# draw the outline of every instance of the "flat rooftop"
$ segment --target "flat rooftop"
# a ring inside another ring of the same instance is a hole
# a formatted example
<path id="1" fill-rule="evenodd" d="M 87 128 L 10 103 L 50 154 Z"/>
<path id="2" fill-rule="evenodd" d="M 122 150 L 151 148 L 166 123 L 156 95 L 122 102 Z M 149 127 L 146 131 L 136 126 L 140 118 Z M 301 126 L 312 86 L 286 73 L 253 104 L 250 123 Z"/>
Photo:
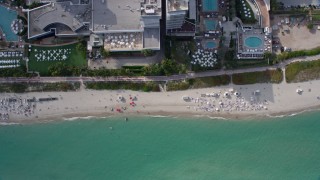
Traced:
<path id="1" fill-rule="evenodd" d="M 142 29 L 140 21 L 141 15 L 141 1 L 139 0 L 93 0 L 93 8 L 92 31 L 104 31 L 102 32 L 111 31 L 124 31 L 133 30 L 137 31 Z"/>
<path id="2" fill-rule="evenodd" d="M 50 0 L 42 0 L 47 4 L 29 11 L 29 38 L 37 37 L 51 33 L 51 29 L 56 29 L 56 35 L 70 35 L 75 36 L 78 34 L 85 34 L 89 35 L 90 33 L 102 35 L 105 48 L 111 50 L 138 50 L 143 48 L 160 49 L 160 28 L 161 8 L 161 0 Z"/>
<path id="3" fill-rule="evenodd" d="M 50 3 L 38 8 L 29 11 L 29 38 L 41 34 L 46 33 L 46 29 L 51 26 L 55 24 L 59 26 L 65 26 L 64 30 L 65 30 L 66 34 L 74 33 L 85 25 L 85 23 L 89 24 L 92 18 L 91 15 L 91 0 L 64 0 L 66 1 L 58 0 L 51 0 Z"/>
<path id="4" fill-rule="evenodd" d="M 144 32 L 143 39 L 144 43 L 143 41 L 144 48 L 150 48 L 148 49 L 156 48 L 160 47 L 160 29 L 158 28 L 146 28 Z"/>
<path id="5" fill-rule="evenodd" d="M 188 6 L 189 0 L 167 0 L 167 8 L 168 12 L 175 11 L 184 10 L 188 10 Z"/>

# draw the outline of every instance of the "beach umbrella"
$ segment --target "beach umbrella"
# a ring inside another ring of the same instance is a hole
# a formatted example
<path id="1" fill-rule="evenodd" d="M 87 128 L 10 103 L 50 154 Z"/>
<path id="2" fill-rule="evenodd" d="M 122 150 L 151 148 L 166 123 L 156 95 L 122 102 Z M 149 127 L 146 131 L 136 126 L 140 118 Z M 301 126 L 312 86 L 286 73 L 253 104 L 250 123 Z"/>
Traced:
<path id="1" fill-rule="evenodd" d="M 66 60 L 67 58 L 66 54 L 65 56 L 64 54 L 62 57 L 63 60 Z"/>

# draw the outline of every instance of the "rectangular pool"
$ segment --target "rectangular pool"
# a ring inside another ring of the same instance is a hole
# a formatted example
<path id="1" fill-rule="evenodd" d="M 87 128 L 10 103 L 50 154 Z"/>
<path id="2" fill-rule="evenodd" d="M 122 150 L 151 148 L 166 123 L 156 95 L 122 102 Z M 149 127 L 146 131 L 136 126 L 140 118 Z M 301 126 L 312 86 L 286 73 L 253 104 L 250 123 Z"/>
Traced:
<path id="1" fill-rule="evenodd" d="M 0 5 L 0 15 L 1 13 L 0 20 L 0 27 L 5 35 L 6 40 L 9 41 L 18 41 L 18 37 L 11 29 L 11 24 L 13 21 L 13 20 L 17 19 L 17 12 L 12 10 L 10 10 L 5 7 Z"/>
<path id="2" fill-rule="evenodd" d="M 217 25 L 217 21 L 215 20 L 211 20 L 205 19 L 204 22 L 206 32 L 207 31 L 211 31 L 215 30 Z"/>
<path id="3" fill-rule="evenodd" d="M 218 11 L 218 0 L 202 0 L 202 10 L 205 11 Z"/>
<path id="4" fill-rule="evenodd" d="M 216 42 L 212 41 L 207 41 L 205 44 L 205 48 L 208 49 L 212 49 L 217 48 L 217 46 Z"/>

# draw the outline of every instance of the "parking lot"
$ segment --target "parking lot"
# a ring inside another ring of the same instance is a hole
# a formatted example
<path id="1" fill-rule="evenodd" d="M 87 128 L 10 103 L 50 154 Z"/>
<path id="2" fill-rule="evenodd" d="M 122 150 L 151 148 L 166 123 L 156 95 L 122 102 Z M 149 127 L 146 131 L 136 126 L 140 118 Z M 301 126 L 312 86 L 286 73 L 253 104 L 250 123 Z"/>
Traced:
<path id="1" fill-rule="evenodd" d="M 280 46 L 292 48 L 291 49 L 293 50 L 311 49 L 319 46 L 320 33 L 320 29 L 318 31 L 316 26 L 311 30 L 308 29 L 307 26 L 308 23 L 306 19 L 302 17 L 294 18 L 286 16 L 275 16 L 272 21 L 272 25 L 275 26 L 275 24 L 278 28 L 277 30 L 273 29 L 273 50 L 276 52 L 280 52 Z M 289 23 L 286 23 L 286 17 L 288 21 L 289 19 Z"/>
<path id="2" fill-rule="evenodd" d="M 319 1 L 317 0 L 278 0 L 278 2 L 282 2 L 282 3 L 286 5 L 284 6 L 305 6 L 314 5 L 318 5 L 319 3 Z"/>

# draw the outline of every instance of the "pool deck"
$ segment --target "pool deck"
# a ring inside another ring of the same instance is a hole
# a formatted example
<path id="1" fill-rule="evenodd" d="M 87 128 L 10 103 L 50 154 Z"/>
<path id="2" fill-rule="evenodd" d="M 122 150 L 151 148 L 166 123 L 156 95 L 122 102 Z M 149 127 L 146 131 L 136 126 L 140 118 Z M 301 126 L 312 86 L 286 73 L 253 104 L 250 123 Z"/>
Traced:
<path id="1" fill-rule="evenodd" d="M 263 58 L 264 53 L 266 50 L 266 43 L 265 36 L 262 32 L 262 30 L 257 30 L 253 29 L 253 30 L 242 32 L 244 31 L 239 31 L 237 34 L 237 48 L 238 58 L 259 59 Z M 245 44 L 245 40 L 251 37 L 256 37 L 262 40 L 262 42 L 260 46 L 254 47 L 250 47 Z"/>
<path id="2" fill-rule="evenodd" d="M 219 21 L 221 22 L 223 17 L 219 16 L 225 11 L 224 9 L 228 6 L 225 0 L 223 4 L 221 0 L 217 0 L 214 2 L 210 2 L 212 6 L 213 5 L 217 7 L 211 8 L 203 8 L 203 6 L 210 4 L 204 0 L 200 0 L 196 2 L 199 9 L 200 21 L 199 26 L 200 28 L 201 36 L 197 37 L 197 40 L 196 40 L 198 48 L 203 49 L 217 53 L 217 49 L 219 48 L 219 42 L 221 35 L 221 30 L 219 25 Z M 215 42 L 216 46 L 212 48 L 208 48 L 206 44 L 210 42 Z"/>

